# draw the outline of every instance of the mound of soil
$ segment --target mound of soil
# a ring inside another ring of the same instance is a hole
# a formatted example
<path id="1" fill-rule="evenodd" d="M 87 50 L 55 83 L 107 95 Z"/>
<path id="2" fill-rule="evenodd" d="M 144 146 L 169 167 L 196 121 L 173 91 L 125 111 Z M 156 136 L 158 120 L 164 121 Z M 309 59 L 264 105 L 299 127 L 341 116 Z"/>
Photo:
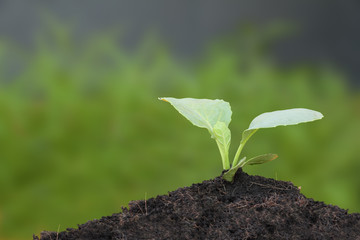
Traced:
<path id="1" fill-rule="evenodd" d="M 360 213 L 348 214 L 346 210 L 307 198 L 299 192 L 299 189 L 289 182 L 279 181 L 258 176 L 249 176 L 240 169 L 236 175 L 233 183 L 226 182 L 220 177 L 202 183 L 179 189 L 170 193 L 143 201 L 133 201 L 129 203 L 129 209 L 124 208 L 123 212 L 79 225 L 77 229 L 70 229 L 59 233 L 46 231 L 41 233 L 40 240 L 55 239 L 61 240 L 74 239 L 165 239 L 360 239 Z M 39 239 L 35 235 L 33 239 Z"/>

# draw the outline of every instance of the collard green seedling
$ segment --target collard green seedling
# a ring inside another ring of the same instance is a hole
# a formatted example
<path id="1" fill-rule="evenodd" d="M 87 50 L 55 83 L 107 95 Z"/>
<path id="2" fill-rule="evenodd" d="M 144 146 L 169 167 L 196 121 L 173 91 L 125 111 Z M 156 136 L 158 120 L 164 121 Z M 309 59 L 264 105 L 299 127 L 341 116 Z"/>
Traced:
<path id="1" fill-rule="evenodd" d="M 302 108 L 298 108 L 269 112 L 261 114 L 252 120 L 248 129 L 243 131 L 241 140 L 231 166 L 229 160 L 229 150 L 231 139 L 231 133 L 228 127 L 231 120 L 232 111 L 229 103 L 222 100 L 218 100 L 186 98 L 180 99 L 168 97 L 159 99 L 169 103 L 180 113 L 194 125 L 199 127 L 208 129 L 211 136 L 216 142 L 219 149 L 222 160 L 223 169 L 228 171 L 224 173 L 223 178 L 231 183 L 237 170 L 247 165 L 252 165 L 265 163 L 273 160 L 277 158 L 277 154 L 264 154 L 248 159 L 245 157 L 239 160 L 240 155 L 246 143 L 257 130 L 263 128 L 271 128 L 279 126 L 285 126 L 314 121 L 323 118 L 323 115 L 319 112 L 312 110 Z"/>

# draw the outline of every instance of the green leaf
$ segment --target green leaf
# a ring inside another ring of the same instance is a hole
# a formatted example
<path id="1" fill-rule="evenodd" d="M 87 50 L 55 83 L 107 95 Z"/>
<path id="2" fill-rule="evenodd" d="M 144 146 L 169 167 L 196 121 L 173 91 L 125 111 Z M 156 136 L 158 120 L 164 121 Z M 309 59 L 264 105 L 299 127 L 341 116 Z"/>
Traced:
<path id="1" fill-rule="evenodd" d="M 220 152 L 222 158 L 223 168 L 225 169 L 229 169 L 230 167 L 229 158 L 228 153 L 229 155 L 229 149 L 231 141 L 231 133 L 229 129 L 225 123 L 220 121 L 215 124 L 213 129 L 214 131 L 214 136 Z"/>
<path id="2" fill-rule="evenodd" d="M 207 99 L 203 99 L 185 98 L 179 99 L 168 97 L 163 98 L 159 98 L 159 99 L 169 103 L 180 113 L 186 118 L 194 125 L 199 127 L 208 129 L 213 138 L 214 134 L 213 128 L 217 122 L 223 122 L 227 127 L 231 120 L 232 111 L 229 103 L 219 99 L 213 100 Z"/>
<path id="3" fill-rule="evenodd" d="M 250 138 L 258 129 L 265 128 L 271 128 L 279 126 L 295 125 L 296 124 L 314 121 L 323 118 L 323 115 L 319 112 L 313 110 L 302 108 L 293 108 L 295 109 L 280 110 L 261 114 L 252 120 L 248 129 L 243 132 L 242 137 L 240 144 L 233 161 L 233 165 L 236 165 L 242 150 L 246 143 Z"/>
<path id="4" fill-rule="evenodd" d="M 277 111 L 269 112 L 261 114 L 255 118 L 254 118 L 249 127 L 246 131 L 254 129 L 265 128 L 271 128 L 279 126 L 295 125 L 301 123 L 314 121 L 323 118 L 323 115 L 319 112 L 312 110 L 301 108 L 295 108 L 293 109 L 281 110 Z"/>
<path id="5" fill-rule="evenodd" d="M 232 182 L 235 175 L 238 169 L 241 168 L 243 164 L 242 164 L 246 159 L 246 157 L 245 157 L 240 160 L 239 164 L 238 164 L 234 167 L 232 167 L 229 171 L 225 172 L 223 176 L 221 177 L 225 180 L 229 182 Z"/>
<path id="6" fill-rule="evenodd" d="M 269 162 L 276 159 L 278 156 L 277 154 L 273 154 L 269 153 L 270 154 L 265 154 L 257 156 L 246 161 L 245 161 L 243 166 L 250 165 L 262 164 L 268 162 Z"/>

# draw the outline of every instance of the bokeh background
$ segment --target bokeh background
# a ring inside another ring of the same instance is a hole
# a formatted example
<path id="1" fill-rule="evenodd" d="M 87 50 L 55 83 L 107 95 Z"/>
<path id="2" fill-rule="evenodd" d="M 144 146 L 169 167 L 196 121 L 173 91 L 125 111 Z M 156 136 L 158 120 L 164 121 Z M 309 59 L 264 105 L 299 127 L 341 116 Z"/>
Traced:
<path id="1" fill-rule="evenodd" d="M 119 212 L 129 201 L 154 197 L 185 186 L 218 176 L 223 168 L 216 145 L 205 130 L 194 127 L 167 104 L 156 99 L 162 96 L 223 99 L 231 103 L 233 114 L 231 126 L 233 137 L 231 152 L 233 156 L 239 143 L 242 132 L 254 117 L 263 112 L 296 107 L 304 107 L 320 111 L 326 116 L 323 120 L 307 124 L 259 131 L 249 142 L 244 151 L 244 155 L 251 156 L 271 152 L 279 154 L 279 158 L 271 163 L 246 168 L 245 172 L 293 182 L 308 197 L 360 213 L 360 144 L 360 96 L 359 39 L 360 5 L 358 1 L 263 1 L 190 1 L 146 0 L 100 1 L 91 0 L 35 1 L 1 0 L 0 5 L 0 239 L 27 239 L 43 230 L 61 231 L 93 219 Z"/>

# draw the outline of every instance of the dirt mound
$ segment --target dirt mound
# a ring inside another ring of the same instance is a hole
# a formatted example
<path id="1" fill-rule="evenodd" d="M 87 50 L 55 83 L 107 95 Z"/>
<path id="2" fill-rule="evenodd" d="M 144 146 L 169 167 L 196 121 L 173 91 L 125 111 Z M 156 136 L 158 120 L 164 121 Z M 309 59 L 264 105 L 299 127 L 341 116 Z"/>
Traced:
<path id="1" fill-rule="evenodd" d="M 258 176 L 250 176 L 239 170 L 233 183 L 224 182 L 220 177 L 171 192 L 167 195 L 160 196 L 143 201 L 133 201 L 129 203 L 129 209 L 124 208 L 123 212 L 79 225 L 77 229 L 70 229 L 59 233 L 46 231 L 41 233 L 41 240 L 52 239 L 64 240 L 69 239 L 171 239 L 360 239 L 360 214 L 348 214 L 346 210 L 307 198 L 299 192 L 299 189 L 289 182 L 278 181 Z M 34 240 L 39 238 L 34 236 Z"/>

